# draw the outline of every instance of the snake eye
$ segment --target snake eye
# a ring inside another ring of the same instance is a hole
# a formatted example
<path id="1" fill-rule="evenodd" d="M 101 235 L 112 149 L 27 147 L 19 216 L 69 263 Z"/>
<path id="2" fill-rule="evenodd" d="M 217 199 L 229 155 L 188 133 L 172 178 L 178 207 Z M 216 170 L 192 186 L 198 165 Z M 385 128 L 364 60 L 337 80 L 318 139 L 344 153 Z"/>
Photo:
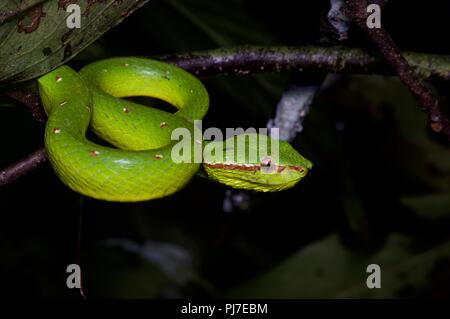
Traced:
<path id="1" fill-rule="evenodd" d="M 260 166 L 261 165 L 263 167 L 270 167 L 272 160 L 270 157 L 263 157 L 261 160 Z"/>
<path id="2" fill-rule="evenodd" d="M 260 167 L 260 171 L 265 174 L 269 174 L 273 173 L 277 171 L 277 164 L 276 166 L 273 162 L 272 164 L 272 158 L 268 156 L 261 158 Z"/>

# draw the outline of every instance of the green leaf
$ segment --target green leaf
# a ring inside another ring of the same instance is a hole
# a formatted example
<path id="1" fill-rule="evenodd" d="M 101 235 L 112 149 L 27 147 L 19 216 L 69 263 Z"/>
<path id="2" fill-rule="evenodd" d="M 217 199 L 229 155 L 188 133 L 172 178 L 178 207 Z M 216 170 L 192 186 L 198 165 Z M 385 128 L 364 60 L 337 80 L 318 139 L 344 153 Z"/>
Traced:
<path id="1" fill-rule="evenodd" d="M 334 234 L 301 250 L 268 272 L 230 291 L 226 296 L 233 298 L 365 298 L 384 298 L 417 296 L 427 291 L 427 284 L 431 276 L 438 276 L 442 275 L 438 266 L 448 262 L 450 255 L 450 242 L 446 243 L 423 252 L 414 252 L 413 239 L 396 233 L 390 236 L 383 249 L 374 254 L 364 254 L 360 252 L 350 250 L 342 245 L 337 235 Z M 369 289 L 365 283 L 369 275 L 366 271 L 368 264 L 378 264 L 381 269 L 381 289 Z"/>
<path id="2" fill-rule="evenodd" d="M 129 253 L 120 250 L 102 246 L 95 246 L 88 256 L 88 261 L 83 269 L 86 269 L 84 281 L 88 296 L 96 298 L 153 298 L 158 297 L 161 290 L 170 283 L 170 280 L 156 265 L 146 262 L 145 259 L 139 257 L 131 258 Z"/>
<path id="3" fill-rule="evenodd" d="M 117 24 L 139 7 L 149 0 L 124 0 L 120 1 L 108 0 L 71 0 L 23 1 L 19 5 L 17 0 L 5 0 L 0 5 L 0 83 L 25 81 L 41 75 L 65 63 L 111 28 Z M 69 29 L 65 20 L 73 13 L 65 11 L 66 5 L 71 4 L 80 4 L 81 12 L 81 28 Z"/>
<path id="4" fill-rule="evenodd" d="M 417 196 L 405 197 L 401 199 L 404 204 L 413 210 L 419 217 L 424 219 L 436 221 L 444 219 L 450 219 L 450 193 L 438 193 L 436 194 L 429 194 Z"/>

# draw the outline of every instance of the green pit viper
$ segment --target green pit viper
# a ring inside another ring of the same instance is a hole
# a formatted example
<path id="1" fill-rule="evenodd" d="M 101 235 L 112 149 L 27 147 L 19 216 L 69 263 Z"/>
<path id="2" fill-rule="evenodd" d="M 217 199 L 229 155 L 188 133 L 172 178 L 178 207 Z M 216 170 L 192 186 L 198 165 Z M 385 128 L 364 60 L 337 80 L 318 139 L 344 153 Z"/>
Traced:
<path id="1" fill-rule="evenodd" d="M 305 176 L 312 164 L 302 156 L 287 142 L 279 141 L 279 154 L 277 162 L 259 152 L 253 160 L 239 160 L 230 155 L 230 149 L 226 148 L 221 156 L 211 156 L 200 163 L 189 161 L 181 163 L 173 160 L 171 151 L 177 141 L 172 141 L 171 134 L 175 128 L 187 128 L 192 134 L 196 128 L 192 121 L 202 119 L 209 107 L 209 97 L 205 87 L 197 78 L 180 68 L 163 62 L 142 58 L 127 57 L 101 60 L 88 65 L 77 72 L 67 66 L 61 66 L 38 79 L 40 96 L 48 118 L 45 131 L 45 146 L 51 164 L 61 181 L 75 191 L 93 198 L 110 201 L 140 201 L 160 198 L 174 193 L 183 188 L 200 169 L 208 178 L 235 188 L 262 191 L 278 191 L 292 187 Z M 122 98 L 133 96 L 147 96 L 165 101 L 178 108 L 177 112 L 172 113 L 138 104 Z M 88 126 L 98 136 L 114 147 L 109 147 L 91 142 L 85 137 Z M 217 141 L 192 141 L 193 146 L 200 143 L 201 148 Z M 234 146 L 243 136 L 239 135 L 231 138 Z M 245 140 L 250 150 L 256 147 Z M 270 142 L 274 142 L 271 137 L 266 137 Z"/>

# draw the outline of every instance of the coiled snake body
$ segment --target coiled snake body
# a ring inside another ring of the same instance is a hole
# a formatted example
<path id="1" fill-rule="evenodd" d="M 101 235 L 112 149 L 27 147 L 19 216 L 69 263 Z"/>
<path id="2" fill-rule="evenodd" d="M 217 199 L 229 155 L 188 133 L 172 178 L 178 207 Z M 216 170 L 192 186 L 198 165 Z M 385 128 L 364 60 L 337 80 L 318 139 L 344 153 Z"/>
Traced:
<path id="1" fill-rule="evenodd" d="M 234 187 L 262 191 L 277 191 L 292 187 L 305 175 L 312 165 L 286 142 L 279 141 L 279 155 L 276 162 L 260 154 L 251 161 L 247 159 L 239 160 L 234 156 L 228 156 L 230 149 L 224 149 L 223 156 L 211 156 L 199 163 L 192 161 L 178 162 L 173 159 L 172 149 L 177 142 L 170 139 L 174 128 L 186 128 L 194 137 L 196 129 L 192 121 L 202 119 L 208 110 L 209 98 L 205 88 L 198 79 L 180 68 L 165 63 L 143 58 L 112 58 L 87 65 L 78 73 L 66 66 L 62 66 L 38 79 L 40 94 L 45 110 L 49 116 L 45 132 L 45 146 L 52 166 L 62 182 L 79 193 L 98 199 L 113 201 L 138 201 L 154 199 L 170 195 L 185 186 L 202 165 L 208 178 Z M 174 114 L 121 99 L 132 96 L 148 96 L 167 101 L 179 110 Z M 89 126 L 94 133 L 116 148 L 105 146 L 90 142 L 85 135 Z M 207 142 L 191 140 L 192 147 L 205 147 Z M 245 138 L 246 145 L 250 150 L 258 146 L 251 145 Z M 242 136 L 232 137 L 236 144 Z"/>

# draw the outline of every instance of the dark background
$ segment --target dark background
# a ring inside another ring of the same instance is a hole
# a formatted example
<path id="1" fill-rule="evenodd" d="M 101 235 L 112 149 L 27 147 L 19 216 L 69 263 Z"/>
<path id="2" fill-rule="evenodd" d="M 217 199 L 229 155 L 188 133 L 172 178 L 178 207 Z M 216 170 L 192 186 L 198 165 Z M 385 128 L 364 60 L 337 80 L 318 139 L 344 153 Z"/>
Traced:
<path id="1" fill-rule="evenodd" d="M 218 297 L 406 297 L 449 298 L 450 291 L 450 145 L 426 126 L 426 118 L 408 92 L 395 78 L 374 76 L 334 76 L 331 85 L 317 96 L 304 123 L 304 130 L 293 142 L 294 147 L 314 163 L 314 169 L 293 189 L 278 193 L 250 195 L 250 202 L 228 214 L 222 210 L 227 187 L 197 177 L 183 190 L 173 196 L 148 202 L 124 204 L 99 201 L 80 196 L 63 185 L 48 164 L 0 190 L 0 295 L 5 296 L 80 298 L 78 292 L 66 288 L 66 266 L 81 261 L 87 298 Z M 265 45 L 296 45 L 316 44 L 332 31 L 326 22 L 329 1 L 309 1 L 307 6 L 283 0 L 265 4 L 255 0 L 184 0 L 172 1 L 152 0 L 93 44 L 68 64 L 76 68 L 105 57 L 135 55 L 148 56 L 246 44 Z M 211 107 L 203 123 L 203 127 L 265 127 L 268 119 L 274 116 L 277 101 L 295 75 L 284 73 L 240 77 L 222 76 L 204 81 L 211 98 Z M 419 5 L 392 0 L 385 7 L 382 17 L 387 29 L 402 50 L 450 55 L 449 27 L 450 5 L 438 0 Z M 43 131 L 23 106 L 0 108 L 1 168 L 16 161 L 43 144 Z M 382 289 L 366 289 L 366 265 L 379 263 L 382 270 Z M 357 28 L 352 28 L 344 45 L 374 49 Z M 448 104 L 448 84 L 434 83 L 444 106 Z"/>

